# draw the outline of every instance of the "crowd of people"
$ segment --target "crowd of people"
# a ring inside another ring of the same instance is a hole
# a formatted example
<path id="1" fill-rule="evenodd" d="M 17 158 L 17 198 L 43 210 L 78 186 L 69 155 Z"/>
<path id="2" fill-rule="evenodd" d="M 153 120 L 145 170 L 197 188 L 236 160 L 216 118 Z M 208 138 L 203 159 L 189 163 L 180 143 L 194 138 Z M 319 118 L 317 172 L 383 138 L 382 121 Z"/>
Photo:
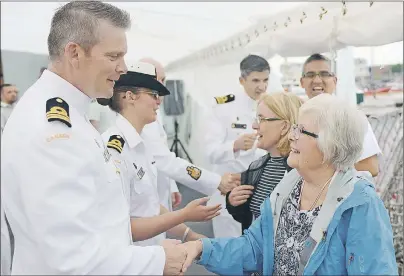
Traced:
<path id="1" fill-rule="evenodd" d="M 250 54 L 240 62 L 240 90 L 224 95 L 218 95 L 204 118 L 204 152 L 212 167 L 210 171 L 178 157 L 169 150 L 159 108 L 162 98 L 171 93 L 165 86 L 164 67 L 154 59 L 144 58 L 129 67 L 123 58 L 127 52 L 126 33 L 131 26 L 130 14 L 112 5 L 97 1 L 73 1 L 62 6 L 54 13 L 48 38 L 49 66 L 41 71 L 40 76 L 15 105 L 18 92 L 15 86 L 4 84 L 1 88 L 2 144 L 1 156 L 2 192 L 2 274 L 81 274 L 142 275 L 184 275 L 193 261 L 220 275 L 398 275 L 389 216 L 373 185 L 373 177 L 378 174 L 378 157 L 382 154 L 369 122 L 359 110 L 334 96 L 337 78 L 331 70 L 330 61 L 321 54 L 312 54 L 303 65 L 301 83 L 309 99 L 305 103 L 296 95 L 282 91 L 267 91 L 271 68 L 265 58 Z M 173 210 L 182 200 L 175 182 L 181 183 L 208 196 L 190 202 L 183 209 Z M 184 222 L 213 221 L 214 239 L 191 230 Z"/>

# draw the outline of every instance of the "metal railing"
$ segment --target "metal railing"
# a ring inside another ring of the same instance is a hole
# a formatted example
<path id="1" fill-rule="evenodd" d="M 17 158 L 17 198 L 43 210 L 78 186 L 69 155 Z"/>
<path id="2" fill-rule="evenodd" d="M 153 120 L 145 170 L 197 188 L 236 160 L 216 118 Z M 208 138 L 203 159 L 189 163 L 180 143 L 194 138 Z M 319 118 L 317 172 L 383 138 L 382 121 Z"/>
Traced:
<path id="1" fill-rule="evenodd" d="M 372 126 L 375 135 L 383 154 L 380 164 L 380 171 L 375 180 L 377 190 L 389 213 L 393 231 L 394 246 L 396 253 L 396 258 L 399 269 L 399 275 L 404 275 L 404 265 L 403 230 L 403 112 L 398 110 L 379 116 L 369 116 L 369 121 Z"/>

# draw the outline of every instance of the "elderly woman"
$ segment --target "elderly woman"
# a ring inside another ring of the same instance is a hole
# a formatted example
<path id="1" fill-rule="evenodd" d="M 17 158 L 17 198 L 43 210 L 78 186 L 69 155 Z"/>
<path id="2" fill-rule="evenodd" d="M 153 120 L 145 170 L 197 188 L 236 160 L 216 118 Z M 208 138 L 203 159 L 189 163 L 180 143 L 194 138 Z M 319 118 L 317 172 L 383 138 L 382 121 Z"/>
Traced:
<path id="1" fill-rule="evenodd" d="M 226 195 L 226 207 L 228 211 L 234 219 L 242 224 L 242 231 L 248 228 L 254 220 L 260 216 L 260 207 L 263 202 L 271 193 L 287 172 L 291 170 L 287 163 L 287 158 L 290 152 L 290 142 L 288 138 L 288 134 L 291 128 L 297 121 L 298 111 L 302 103 L 299 97 L 290 93 L 279 92 L 281 93 L 266 94 L 259 100 L 257 108 L 257 118 L 252 127 L 257 131 L 258 139 L 257 147 L 266 150 L 268 154 L 250 164 L 249 169 L 241 173 L 241 183 L 246 185 L 241 185 L 235 188 Z"/>
<path id="2" fill-rule="evenodd" d="M 298 124 L 293 126 L 290 134 L 291 148 L 287 163 L 295 169 L 286 175 L 261 207 L 261 215 L 241 237 L 228 239 L 203 239 L 184 244 L 188 251 L 188 257 L 184 265 L 184 271 L 195 258 L 210 271 L 223 275 L 240 275 L 257 271 L 265 275 L 395 275 L 398 273 L 393 244 L 392 229 L 387 211 L 371 183 L 354 169 L 354 163 L 360 155 L 367 125 L 365 117 L 354 108 L 340 101 L 334 96 L 324 94 L 309 100 L 299 110 Z"/>

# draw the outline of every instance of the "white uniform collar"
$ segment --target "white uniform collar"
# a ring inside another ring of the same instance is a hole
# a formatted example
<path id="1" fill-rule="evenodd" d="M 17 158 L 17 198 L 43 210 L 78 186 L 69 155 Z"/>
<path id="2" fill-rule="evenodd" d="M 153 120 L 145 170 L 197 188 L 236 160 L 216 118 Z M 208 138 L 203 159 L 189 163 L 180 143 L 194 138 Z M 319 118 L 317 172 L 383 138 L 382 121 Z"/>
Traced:
<path id="1" fill-rule="evenodd" d="M 134 148 L 135 147 L 139 144 L 143 142 L 142 138 L 136 130 L 128 120 L 120 114 L 118 112 L 117 116 L 116 123 L 117 128 L 121 131 L 122 135 L 130 148 Z"/>
<path id="2" fill-rule="evenodd" d="M 247 109 L 247 110 L 256 111 L 257 103 L 258 102 L 254 100 L 245 92 L 244 88 L 241 88 L 240 90 L 236 92 L 236 100 L 242 100 L 237 102 L 244 103 Z"/>
<path id="3" fill-rule="evenodd" d="M 85 115 L 88 112 L 90 105 L 92 99 L 85 94 L 70 83 L 58 75 L 48 70 L 45 70 L 38 81 L 39 84 L 45 86 L 49 86 L 48 90 L 49 89 L 52 91 L 54 95 L 58 96 L 67 102 L 71 106 L 75 108 L 81 115 Z"/>
<path id="4" fill-rule="evenodd" d="M 13 106 L 9 104 L 4 102 L 1 102 L 1 107 L 8 107 Z"/>

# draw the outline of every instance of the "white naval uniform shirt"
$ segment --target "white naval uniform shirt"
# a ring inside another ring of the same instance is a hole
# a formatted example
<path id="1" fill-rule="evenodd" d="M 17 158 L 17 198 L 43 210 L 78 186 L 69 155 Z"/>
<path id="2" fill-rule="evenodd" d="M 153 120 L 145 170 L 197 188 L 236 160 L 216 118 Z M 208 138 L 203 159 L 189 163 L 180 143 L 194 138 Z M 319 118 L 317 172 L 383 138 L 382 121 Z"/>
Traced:
<path id="1" fill-rule="evenodd" d="M 126 170 L 122 174 L 126 186 L 125 190 L 130 191 L 130 196 L 126 199 L 130 206 L 130 217 L 151 217 L 160 215 L 160 202 L 157 187 L 157 170 L 153 156 L 150 151 L 146 146 L 143 135 L 138 133 L 128 120 L 118 113 L 115 124 L 102 134 L 103 141 L 107 145 L 112 135 L 119 135 L 124 141 L 121 153 L 113 148 L 109 149 L 110 153 L 125 163 Z M 150 239 L 136 242 L 135 244 L 144 246 L 147 245 L 159 245 L 165 238 L 165 232 Z"/>
<path id="2" fill-rule="evenodd" d="M 209 111 L 205 120 L 204 127 L 205 138 L 206 156 L 213 167 L 215 172 L 222 174 L 227 172 L 238 173 L 246 170 L 251 163 L 267 153 L 264 150 L 256 148 L 256 142 L 252 149 L 246 151 L 242 150 L 236 153 L 233 152 L 233 146 L 236 139 L 243 134 L 250 134 L 256 131 L 251 127 L 256 117 L 256 112 L 257 102 L 252 99 L 243 91 L 238 91 L 234 95 L 236 100 L 226 103 L 218 104 L 215 102 Z"/>
<path id="3" fill-rule="evenodd" d="M 256 117 L 256 109 L 257 103 L 252 99 L 243 91 L 239 91 L 234 94 L 234 101 L 226 103 L 219 104 L 215 102 L 211 110 L 206 115 L 204 126 L 205 151 L 207 159 L 212 165 L 214 171 L 220 174 L 228 172 L 233 173 L 240 173 L 246 170 L 252 162 L 266 154 L 264 150 L 256 148 L 256 142 L 252 149 L 246 151 L 242 150 L 236 153 L 233 152 L 233 146 L 236 139 L 243 134 L 250 134 L 256 131 L 252 129 L 252 125 Z M 241 231 L 241 224 L 234 220 L 226 209 L 225 198 L 218 190 L 211 198 L 208 204 L 210 205 L 221 204 L 222 208 L 220 215 L 213 219 L 213 228 L 215 237 L 236 237 L 240 235 Z"/>
<path id="4" fill-rule="evenodd" d="M 88 115 L 89 119 L 97 122 L 98 130 L 101 134 L 107 130 L 108 128 L 114 124 L 117 116 L 116 112 L 113 111 L 107 106 L 100 105 L 96 100 L 93 100 L 90 105 L 89 111 Z"/>
<path id="5" fill-rule="evenodd" d="M 366 133 L 364 138 L 363 149 L 362 153 L 359 159 L 358 158 L 358 162 L 370 157 L 376 154 L 379 158 L 381 156 L 382 152 L 380 148 L 372 128 L 369 122 L 370 121 L 367 121 L 367 125 L 368 125 Z"/>
<path id="6" fill-rule="evenodd" d="M 102 142 L 101 136 L 91 124 L 86 116 L 91 99 L 68 82 L 50 71 L 45 70 L 42 75 L 24 94 L 9 119 L 3 133 L 1 154 L 2 196 L 5 212 L 15 237 L 15 248 L 12 274 L 73 274 L 77 275 L 96 274 L 125 275 L 148 274 L 162 275 L 165 263 L 165 255 L 163 247 L 136 247 L 131 242 L 129 210 L 122 188 L 122 181 L 119 171 Z M 54 99 L 52 104 L 61 103 L 68 104 L 67 108 L 58 107 L 50 109 L 46 106 L 49 99 Z M 70 121 L 71 127 L 60 121 L 48 121 L 47 116 L 54 118 L 64 118 L 64 122 Z"/>
<path id="7" fill-rule="evenodd" d="M 151 152 L 155 159 L 158 172 L 158 187 L 161 200 L 166 201 L 173 191 L 169 189 L 170 180 L 174 180 L 190 188 L 209 196 L 216 192 L 221 180 L 221 176 L 218 174 L 194 165 L 186 160 L 178 157 L 174 153 L 169 150 L 165 132 L 160 122 L 155 122 L 145 126 L 141 136 L 148 137 L 145 140 L 146 146 Z"/>
<path id="8" fill-rule="evenodd" d="M 160 110 L 157 110 L 157 120 L 154 122 L 146 125 L 143 129 L 142 134 L 147 135 L 150 139 L 145 143 L 149 144 L 148 147 L 151 151 L 153 148 L 153 141 L 159 144 L 164 144 L 168 151 L 167 135 L 163 126 L 163 122 L 161 116 Z M 165 208 L 171 211 L 172 210 L 172 206 L 171 193 L 178 192 L 178 188 L 176 182 L 165 174 L 163 173 L 158 173 L 157 179 L 158 185 L 157 184 L 160 202 Z"/>

